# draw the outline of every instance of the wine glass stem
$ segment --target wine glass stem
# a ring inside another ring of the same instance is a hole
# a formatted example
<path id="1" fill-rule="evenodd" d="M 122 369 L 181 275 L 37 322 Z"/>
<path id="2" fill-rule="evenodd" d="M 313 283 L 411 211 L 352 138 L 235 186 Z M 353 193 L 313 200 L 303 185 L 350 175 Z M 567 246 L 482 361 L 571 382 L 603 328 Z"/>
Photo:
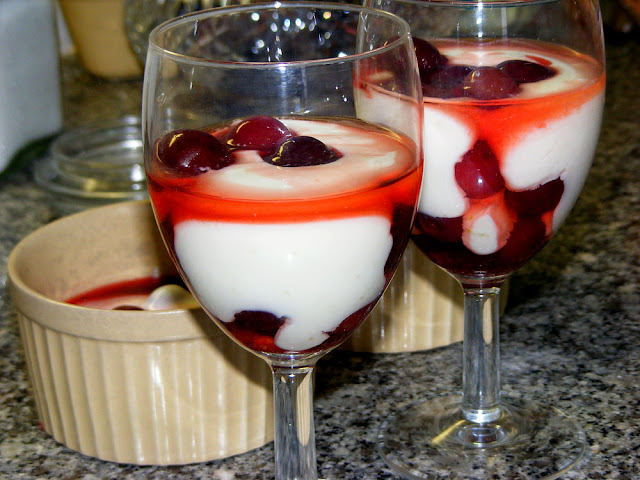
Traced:
<path id="1" fill-rule="evenodd" d="M 464 292 L 464 316 L 465 320 L 464 331 L 462 412 L 466 420 L 476 423 L 484 423 L 496 421 L 500 415 L 500 363 L 499 340 L 499 287 L 471 288 L 465 287 Z"/>
<path id="2" fill-rule="evenodd" d="M 317 474 L 313 412 L 313 366 L 297 367 L 280 367 L 272 365 L 275 425 L 275 466 L 276 480 L 317 480 Z"/>

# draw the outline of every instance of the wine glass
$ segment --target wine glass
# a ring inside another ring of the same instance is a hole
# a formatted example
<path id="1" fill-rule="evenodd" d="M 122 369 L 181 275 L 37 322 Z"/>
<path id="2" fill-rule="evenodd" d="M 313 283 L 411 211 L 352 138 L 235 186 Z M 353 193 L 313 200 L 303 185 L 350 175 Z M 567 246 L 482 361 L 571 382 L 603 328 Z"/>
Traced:
<path id="1" fill-rule="evenodd" d="M 504 281 L 547 243 L 567 217 L 582 188 L 596 149 L 604 103 L 605 75 L 603 35 L 597 0 L 496 0 L 484 2 L 469 0 L 367 0 L 365 4 L 395 13 L 410 21 L 424 93 L 424 183 L 412 241 L 435 263 L 453 275 L 464 288 L 463 394 L 415 403 L 391 415 L 382 425 L 377 443 L 386 463 L 408 478 L 498 478 L 500 472 L 509 472 L 509 478 L 554 478 L 573 466 L 585 452 L 585 437 L 576 422 L 544 403 L 501 397 L 499 362 L 499 293 Z"/>
<path id="2" fill-rule="evenodd" d="M 220 8 L 181 17 L 159 26 L 151 34 L 144 79 L 143 122 L 145 164 L 154 214 L 169 251 L 187 285 L 213 320 L 234 340 L 269 363 L 273 373 L 275 425 L 275 470 L 277 479 L 316 479 L 317 475 L 312 407 L 312 371 L 318 359 L 346 339 L 371 311 L 393 275 L 410 235 L 422 181 L 421 138 L 422 100 L 418 70 L 408 24 L 392 14 L 351 5 L 300 2 Z M 372 113 L 380 101 L 404 120 Z"/>

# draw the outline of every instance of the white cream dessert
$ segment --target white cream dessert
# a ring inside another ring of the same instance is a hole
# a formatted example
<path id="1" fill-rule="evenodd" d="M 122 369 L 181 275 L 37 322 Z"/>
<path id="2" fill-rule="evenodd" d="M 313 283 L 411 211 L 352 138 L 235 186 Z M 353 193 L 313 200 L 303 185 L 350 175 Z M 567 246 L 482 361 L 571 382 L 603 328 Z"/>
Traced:
<path id="1" fill-rule="evenodd" d="M 200 221 L 185 221 L 175 227 L 175 250 L 181 266 L 206 309 L 223 322 L 232 322 L 236 312 L 246 310 L 271 312 L 274 316 L 287 319 L 274 337 L 275 345 L 285 350 L 306 350 L 322 343 L 345 318 L 374 301 L 380 296 L 386 284 L 384 267 L 393 243 L 390 231 L 390 221 L 384 217 L 372 216 L 337 220 L 269 225 Z"/>

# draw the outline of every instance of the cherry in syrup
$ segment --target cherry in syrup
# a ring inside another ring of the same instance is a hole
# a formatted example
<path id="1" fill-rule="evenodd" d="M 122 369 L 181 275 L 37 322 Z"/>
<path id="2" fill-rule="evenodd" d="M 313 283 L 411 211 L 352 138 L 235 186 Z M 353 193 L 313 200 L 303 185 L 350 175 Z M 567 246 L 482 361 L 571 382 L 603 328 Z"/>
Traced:
<path id="1" fill-rule="evenodd" d="M 524 60 L 508 60 L 497 65 L 497 68 L 520 84 L 525 83 L 533 83 L 547 79 L 555 75 L 556 71 L 553 69 L 537 63 Z"/>
<path id="2" fill-rule="evenodd" d="M 423 95 L 438 98 L 454 98 L 463 96 L 463 82 L 467 75 L 473 71 L 473 68 L 465 65 L 448 65 L 430 76 L 427 82 L 422 82 Z"/>
<path id="3" fill-rule="evenodd" d="M 505 186 L 504 180 L 500 172 L 498 160 L 486 141 L 482 140 L 478 140 L 471 149 L 464 154 L 460 162 L 456 163 L 454 167 L 456 181 L 470 199 L 478 199 L 485 198 L 501 191 Z"/>
<path id="4" fill-rule="evenodd" d="M 428 81 L 429 77 L 443 67 L 448 63 L 446 56 L 442 55 L 429 41 L 414 37 L 413 39 L 414 47 L 416 54 L 420 76 L 423 82 Z"/>
<path id="5" fill-rule="evenodd" d="M 416 225 L 421 233 L 440 242 L 447 243 L 461 242 L 463 218 L 461 217 L 448 218 L 444 217 L 433 217 L 419 212 L 416 216 Z"/>
<path id="6" fill-rule="evenodd" d="M 538 217 L 520 217 L 516 222 L 507 242 L 503 248 L 497 252 L 502 262 L 506 265 L 513 265 L 513 269 L 523 264 L 541 248 L 546 243 L 546 227 L 543 221 Z"/>
<path id="7" fill-rule="evenodd" d="M 507 74 L 495 67 L 478 67 L 466 76 L 463 82 L 463 90 L 465 96 L 481 100 L 495 100 L 507 98 L 515 94 L 519 91 L 519 86 L 517 82 Z"/>
<path id="8" fill-rule="evenodd" d="M 276 166 L 287 167 L 295 167 L 321 165 L 331 163 L 341 158 L 342 154 L 326 145 L 321 141 L 313 137 L 307 136 L 294 136 L 286 140 L 278 147 L 274 153 L 263 157 L 264 161 Z"/>
<path id="9" fill-rule="evenodd" d="M 179 175 L 188 176 L 195 176 L 211 170 L 218 170 L 234 163 L 234 159 L 229 151 L 217 138 L 203 131 L 185 129 L 171 132 L 160 139 L 157 148 L 157 152 L 160 163 Z"/>
<path id="10" fill-rule="evenodd" d="M 517 191 L 505 190 L 505 200 L 508 206 L 520 216 L 539 216 L 556 208 L 561 198 L 564 191 L 564 182 L 558 178 L 532 189 L 521 191 Z"/>
<path id="11" fill-rule="evenodd" d="M 233 149 L 266 150 L 272 150 L 275 146 L 280 144 L 293 135 L 291 131 L 282 122 L 275 118 L 265 115 L 257 115 L 238 122 L 225 137 L 225 142 L 229 148 Z"/>

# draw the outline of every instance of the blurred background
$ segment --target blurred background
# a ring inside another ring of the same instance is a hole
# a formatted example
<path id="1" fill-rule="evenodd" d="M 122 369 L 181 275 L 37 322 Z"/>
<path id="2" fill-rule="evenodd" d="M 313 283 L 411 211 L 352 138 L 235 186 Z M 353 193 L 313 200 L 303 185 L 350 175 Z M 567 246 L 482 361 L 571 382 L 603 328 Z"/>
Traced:
<path id="1" fill-rule="evenodd" d="M 257 2 L 266 0 L 0 0 L 0 33 L 6 46 L 0 53 L 0 132 L 0 180 L 12 171 L 33 168 L 33 179 L 49 196 L 56 215 L 60 216 L 94 206 L 121 200 L 146 198 L 146 186 L 142 164 L 140 121 L 142 80 L 149 32 L 158 24 L 176 16 L 208 8 Z M 640 0 L 601 0 L 607 40 L 614 41 L 637 36 L 640 31 Z"/>

